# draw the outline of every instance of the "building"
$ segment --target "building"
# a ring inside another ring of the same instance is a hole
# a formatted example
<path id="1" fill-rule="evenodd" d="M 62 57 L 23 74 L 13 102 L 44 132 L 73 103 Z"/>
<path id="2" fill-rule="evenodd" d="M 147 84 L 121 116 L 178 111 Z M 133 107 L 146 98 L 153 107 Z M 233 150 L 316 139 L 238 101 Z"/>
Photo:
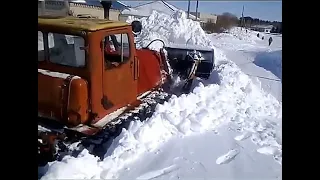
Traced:
<path id="1" fill-rule="evenodd" d="M 129 7 L 121 11 L 121 13 L 119 19 L 123 21 L 125 21 L 128 17 L 129 16 L 133 16 L 137 18 L 147 17 L 151 15 L 151 14 L 154 10 L 165 14 L 172 15 L 175 11 L 180 10 L 182 10 L 178 8 L 173 5 L 169 4 L 168 2 L 164 1 L 160 0 L 162 1 L 154 1 L 146 3 L 133 7 Z M 195 16 L 191 14 L 190 13 L 190 18 L 195 20 Z"/>
<path id="2" fill-rule="evenodd" d="M 61 16 L 72 15 L 77 17 L 81 16 L 82 18 L 83 16 L 96 18 L 103 19 L 104 17 L 104 11 L 102 6 L 99 1 L 93 1 L 73 0 L 69 0 L 67 4 L 64 0 L 48 0 L 42 1 L 44 0 L 39 0 L 38 3 L 38 15 L 56 15 Z M 111 10 L 110 8 L 109 15 L 109 19 L 112 20 L 119 20 L 119 17 L 120 11 L 128 7 L 128 6 L 124 4 L 119 1 L 112 1 Z"/>
<path id="3" fill-rule="evenodd" d="M 252 30 L 266 33 L 270 33 L 270 32 L 273 27 L 273 25 L 254 25 L 249 28 Z"/>
<path id="4" fill-rule="evenodd" d="M 203 27 L 205 23 L 210 22 L 214 23 L 215 24 L 216 24 L 218 16 L 214 14 L 208 14 L 199 12 L 195 13 L 197 12 L 190 12 L 192 15 L 197 16 L 197 17 L 200 21 L 201 26 Z"/>

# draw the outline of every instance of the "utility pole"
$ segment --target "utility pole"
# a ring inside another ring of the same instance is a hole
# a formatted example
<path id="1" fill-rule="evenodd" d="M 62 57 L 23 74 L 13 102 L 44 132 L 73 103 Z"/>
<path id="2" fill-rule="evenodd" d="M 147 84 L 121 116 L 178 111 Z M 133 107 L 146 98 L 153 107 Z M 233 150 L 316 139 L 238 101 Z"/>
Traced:
<path id="1" fill-rule="evenodd" d="M 196 7 L 196 22 L 198 19 L 198 2 L 200 1 L 197 0 Z"/>
<path id="2" fill-rule="evenodd" d="M 190 8 L 190 0 L 188 0 L 188 13 L 187 17 L 189 20 Z"/>
<path id="3" fill-rule="evenodd" d="M 41 0 L 41 15 L 45 15 L 45 0 Z"/>
<path id="4" fill-rule="evenodd" d="M 66 13 L 68 17 L 69 16 L 71 15 L 70 11 L 69 0 L 64 0 L 64 5 L 66 9 Z"/>
<path id="5" fill-rule="evenodd" d="M 241 30 L 243 26 L 244 28 L 244 22 L 245 24 L 244 19 L 244 14 L 243 16 L 244 12 L 244 4 L 243 7 L 242 12 L 241 25 Z"/>
<path id="6" fill-rule="evenodd" d="M 106 0 L 100 2 L 103 7 L 104 11 L 104 19 L 110 20 L 109 19 L 109 11 L 112 5 L 112 1 L 104 1 Z"/>

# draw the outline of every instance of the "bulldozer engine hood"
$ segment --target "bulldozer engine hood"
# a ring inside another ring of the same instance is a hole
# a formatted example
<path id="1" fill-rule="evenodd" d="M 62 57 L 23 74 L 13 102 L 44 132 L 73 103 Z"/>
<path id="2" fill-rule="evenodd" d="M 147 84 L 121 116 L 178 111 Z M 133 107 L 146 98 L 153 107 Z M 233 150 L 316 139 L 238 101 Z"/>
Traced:
<path id="1" fill-rule="evenodd" d="M 64 73 L 50 71 L 48 70 L 38 69 L 38 116 L 55 120 L 65 123 L 71 126 L 86 122 L 88 118 L 88 86 L 86 81 L 80 77 Z"/>

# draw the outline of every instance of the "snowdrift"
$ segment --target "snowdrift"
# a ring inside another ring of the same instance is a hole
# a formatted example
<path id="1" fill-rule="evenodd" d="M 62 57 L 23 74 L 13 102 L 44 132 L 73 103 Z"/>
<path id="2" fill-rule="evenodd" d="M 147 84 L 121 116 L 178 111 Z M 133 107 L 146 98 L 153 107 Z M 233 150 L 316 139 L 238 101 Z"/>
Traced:
<path id="1" fill-rule="evenodd" d="M 233 121 L 241 123 L 241 121 L 248 130 L 255 124 L 244 120 L 253 119 L 258 122 L 266 118 L 282 118 L 281 110 L 282 106 L 274 97 L 263 92 L 260 87 L 255 86 L 247 75 L 246 75 L 231 61 L 224 56 L 222 51 L 217 51 L 216 58 L 217 62 L 216 67 L 220 84 L 213 84 L 212 79 L 200 82 L 188 95 L 174 96 L 167 102 L 162 105 L 158 105 L 155 112 L 152 117 L 143 122 L 138 121 L 132 122 L 127 130 L 123 129 L 122 133 L 114 139 L 110 148 L 102 161 L 92 155 L 86 149 L 77 157 L 65 156 L 62 161 L 58 161 L 51 163 L 46 174 L 42 178 L 42 180 L 49 179 L 113 179 L 119 177 L 118 172 L 128 164 L 138 159 L 140 155 L 146 152 L 155 150 L 161 144 L 174 136 L 185 136 L 210 130 L 216 129 L 219 125 Z M 158 13 L 154 11 L 149 18 L 141 18 L 143 29 L 140 38 L 139 46 L 144 46 L 154 39 L 159 38 L 171 43 L 176 43 L 185 44 L 188 40 L 191 45 L 199 45 L 213 47 L 211 42 L 201 28 L 199 24 L 187 19 L 184 12 L 178 11 L 171 16 Z M 267 139 L 259 139 L 256 141 L 262 145 L 271 146 L 281 149 L 281 145 L 275 140 L 275 137 L 268 135 Z M 152 46 L 158 50 L 159 44 Z"/>
<path id="2" fill-rule="evenodd" d="M 246 41 L 246 42 L 255 43 L 255 41 L 260 40 L 261 40 L 262 35 L 263 36 L 265 36 L 265 34 L 260 32 L 252 31 L 247 29 L 247 30 L 243 28 L 242 30 L 240 27 L 233 27 L 235 28 L 231 28 L 228 32 L 232 35 L 238 39 Z M 257 33 L 261 34 L 260 35 L 260 38 L 257 37 Z"/>
<path id="3" fill-rule="evenodd" d="M 282 50 L 277 51 L 265 52 L 264 52 L 257 54 L 256 58 L 255 56 L 254 64 L 255 64 L 258 66 L 262 67 L 267 70 L 270 71 L 280 79 L 282 80 Z"/>
<path id="4" fill-rule="evenodd" d="M 217 39 L 226 38 L 230 38 L 247 42 L 255 44 L 257 40 L 261 40 L 262 39 L 257 37 L 257 32 L 255 32 L 250 30 L 242 29 L 239 27 L 233 27 L 225 33 L 213 33 L 210 35 L 212 35 L 216 36 Z M 262 35 L 261 32 L 260 35 Z"/>
<path id="5" fill-rule="evenodd" d="M 257 32 L 252 31 L 250 30 L 242 29 L 242 31 L 240 27 L 234 27 L 229 30 L 225 33 L 216 33 L 208 34 L 207 36 L 208 38 L 219 42 L 214 42 L 214 45 L 218 47 L 231 49 L 232 50 L 237 50 L 245 48 L 250 48 L 254 49 L 258 48 L 256 46 L 257 42 L 258 42 L 264 41 L 262 39 L 257 37 Z"/>

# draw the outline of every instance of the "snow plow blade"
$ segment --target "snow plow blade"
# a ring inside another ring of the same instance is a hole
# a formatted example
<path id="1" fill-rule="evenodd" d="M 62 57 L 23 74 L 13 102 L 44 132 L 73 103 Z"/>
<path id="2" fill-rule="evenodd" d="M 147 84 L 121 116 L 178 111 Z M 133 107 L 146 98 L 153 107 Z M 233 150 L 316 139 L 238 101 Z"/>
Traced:
<path id="1" fill-rule="evenodd" d="M 169 63 L 173 70 L 173 73 L 188 79 L 188 74 L 190 73 L 190 69 L 195 61 L 188 55 L 195 51 L 200 53 L 202 57 L 198 65 L 194 74 L 197 77 L 205 79 L 208 79 L 214 68 L 214 49 L 207 48 L 194 46 L 185 46 L 174 45 L 170 46 L 167 46 L 163 48 L 167 51 L 167 58 Z"/>

